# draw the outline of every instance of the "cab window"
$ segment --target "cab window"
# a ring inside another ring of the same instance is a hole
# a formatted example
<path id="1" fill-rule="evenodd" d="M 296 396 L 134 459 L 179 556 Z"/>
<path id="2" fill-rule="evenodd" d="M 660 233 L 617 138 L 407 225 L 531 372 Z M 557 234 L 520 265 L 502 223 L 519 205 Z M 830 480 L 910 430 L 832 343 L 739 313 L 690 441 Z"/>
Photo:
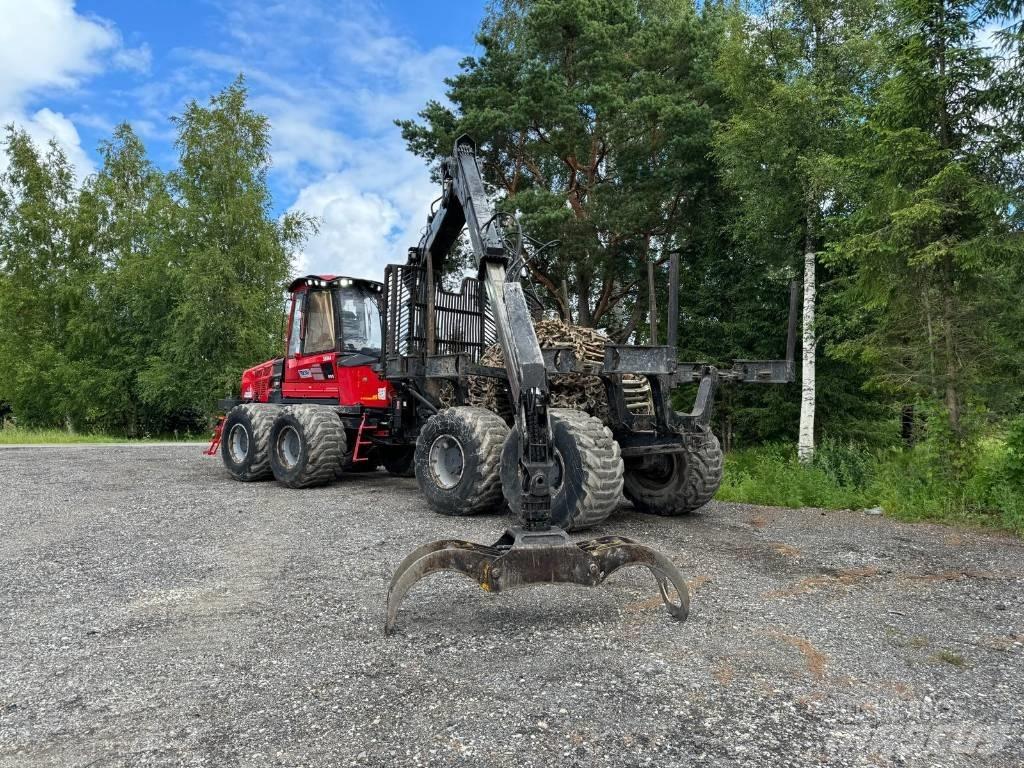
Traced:
<path id="1" fill-rule="evenodd" d="M 344 351 L 374 356 L 381 353 L 381 318 L 377 303 L 364 287 L 358 286 L 350 286 L 341 288 L 339 293 L 341 322 Z"/>
<path id="2" fill-rule="evenodd" d="M 327 290 L 309 292 L 306 307 L 306 326 L 303 350 L 305 354 L 333 351 L 335 347 L 335 320 L 331 292 Z"/>
<path id="3" fill-rule="evenodd" d="M 287 353 L 289 357 L 295 357 L 299 352 L 300 346 L 303 310 L 303 296 L 300 294 L 296 294 L 293 300 L 292 320 L 289 335 L 289 340 Z"/>

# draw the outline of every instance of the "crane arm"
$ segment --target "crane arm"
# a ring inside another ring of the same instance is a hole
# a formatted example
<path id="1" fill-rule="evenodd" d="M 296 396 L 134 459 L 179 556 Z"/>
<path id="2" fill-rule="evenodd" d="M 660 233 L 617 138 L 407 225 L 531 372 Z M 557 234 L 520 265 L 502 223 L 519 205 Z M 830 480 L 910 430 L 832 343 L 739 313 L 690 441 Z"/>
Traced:
<path id="1" fill-rule="evenodd" d="M 425 258 L 429 269 L 440 270 L 465 225 L 469 235 L 478 271 L 494 321 L 498 341 L 502 349 L 513 403 L 516 407 L 515 427 L 521 434 L 520 476 L 523 483 L 523 513 L 525 526 L 531 530 L 544 530 L 550 526 L 550 489 L 554 466 L 548 413 L 549 391 L 544 360 L 521 282 L 506 276 L 511 257 L 498 216 L 487 196 L 472 140 L 463 136 L 456 140 L 454 155 L 442 164 L 443 190 L 440 205 L 430 220 L 420 248 L 420 258 Z"/>

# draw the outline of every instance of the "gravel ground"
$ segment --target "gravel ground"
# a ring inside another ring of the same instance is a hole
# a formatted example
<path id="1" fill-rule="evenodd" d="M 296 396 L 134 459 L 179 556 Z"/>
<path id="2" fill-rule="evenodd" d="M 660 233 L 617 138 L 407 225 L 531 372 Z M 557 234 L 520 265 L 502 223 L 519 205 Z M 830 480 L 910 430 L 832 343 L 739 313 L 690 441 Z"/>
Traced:
<path id="1" fill-rule="evenodd" d="M 679 565 L 693 585 L 693 613 L 684 625 L 667 618 L 646 571 L 623 571 L 598 590 L 564 586 L 488 595 L 457 575 L 432 576 L 410 592 L 394 638 L 382 637 L 383 601 L 391 570 L 416 543 L 455 536 L 488 543 L 508 521 L 496 516 L 449 520 L 427 511 L 413 482 L 380 474 L 352 476 L 324 489 L 292 492 L 273 483 L 239 484 L 195 446 L 0 449 L 0 766 L 170 765 L 207 766 L 548 766 L 800 765 L 1017 766 L 1024 764 L 1024 544 L 1010 537 L 925 525 L 907 525 L 867 515 L 714 503 L 689 519 L 657 519 L 624 508 L 594 535 L 618 533 L 655 545 Z"/>

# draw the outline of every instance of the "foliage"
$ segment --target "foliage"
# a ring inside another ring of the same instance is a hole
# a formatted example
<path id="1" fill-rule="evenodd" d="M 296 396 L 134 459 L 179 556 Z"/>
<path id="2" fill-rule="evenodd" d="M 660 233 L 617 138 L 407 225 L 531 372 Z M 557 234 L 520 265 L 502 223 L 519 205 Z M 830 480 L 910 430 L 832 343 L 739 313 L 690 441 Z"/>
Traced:
<path id="1" fill-rule="evenodd" d="M 662 264 L 671 250 L 687 252 L 698 247 L 699 224 L 715 182 L 708 154 L 719 97 L 711 70 L 721 27 L 713 7 L 699 14 L 692 5 L 664 0 L 580 2 L 576 0 L 504 0 L 493 5 L 477 37 L 483 54 L 463 60 L 461 73 L 449 80 L 448 97 L 455 109 L 430 101 L 419 115 L 423 122 L 398 121 L 410 149 L 431 162 L 451 152 L 454 137 L 465 132 L 480 140 L 486 178 L 496 187 L 505 209 L 520 212 L 527 232 L 544 241 L 559 239 L 562 247 L 534 260 L 530 267 L 553 310 L 586 326 L 600 324 L 623 339 L 635 330 L 645 302 L 637 301 L 648 263 Z"/>
<path id="2" fill-rule="evenodd" d="M 1012 380 L 1022 361 L 1017 265 L 1024 256 L 1012 190 L 991 177 L 991 143 L 1005 144 L 1004 126 L 990 116 L 1003 114 L 1012 96 L 995 79 L 997 58 L 974 42 L 983 28 L 974 3 L 964 1 L 921 3 L 916 0 L 893 0 L 891 22 L 879 35 L 892 68 L 877 88 L 858 128 L 863 136 L 843 165 L 847 193 L 854 202 L 849 215 L 832 217 L 837 234 L 827 254 L 828 263 L 848 273 L 830 297 L 831 316 L 839 319 L 832 355 L 866 365 L 872 385 L 892 395 L 943 405 L 953 432 L 963 438 L 966 429 L 965 412 L 980 405 L 1003 414 L 1020 405 L 1020 386 Z"/>
<path id="3" fill-rule="evenodd" d="M 0 428 L 0 445 L 77 444 L 113 443 L 126 441 L 124 436 L 102 432 L 89 432 L 85 433 L 71 432 L 65 429 L 47 428 L 30 428 L 8 424 Z M 167 435 L 155 436 L 144 434 L 132 440 L 133 443 L 142 442 L 157 442 L 193 439 L 203 443 L 209 437 L 204 434 L 192 435 L 184 433 L 168 433 Z"/>
<path id="4" fill-rule="evenodd" d="M 881 506 L 887 515 L 901 519 L 962 523 L 1000 528 L 1024 535 L 1024 485 L 1021 481 L 1020 446 L 1024 429 L 1018 420 L 1006 434 L 989 435 L 951 454 L 948 448 L 950 433 L 945 413 L 935 412 L 927 438 L 912 449 L 872 448 L 855 443 L 826 440 L 819 447 L 810 466 L 800 464 L 793 445 L 776 443 L 734 451 L 726 456 L 725 480 L 717 496 L 720 500 L 794 507 L 833 509 L 857 509 Z"/>
<path id="5" fill-rule="evenodd" d="M 54 143 L 41 155 L 25 133 L 9 126 L 4 144 L 9 167 L 0 177 L 0 365 L 8 374 L 0 378 L 0 403 L 9 403 L 22 426 L 63 426 L 69 431 L 99 431 L 138 435 L 194 429 L 205 423 L 217 397 L 232 393 L 242 369 L 275 352 L 281 332 L 281 297 L 293 252 L 312 225 L 306 217 L 290 215 L 277 222 L 271 215 L 266 175 L 270 159 L 267 119 L 247 108 L 245 86 L 240 78 L 204 106 L 192 102 L 174 123 L 178 131 L 179 167 L 166 174 L 151 165 L 142 142 L 126 123 L 101 145 L 102 168 L 77 188 L 67 159 Z"/>

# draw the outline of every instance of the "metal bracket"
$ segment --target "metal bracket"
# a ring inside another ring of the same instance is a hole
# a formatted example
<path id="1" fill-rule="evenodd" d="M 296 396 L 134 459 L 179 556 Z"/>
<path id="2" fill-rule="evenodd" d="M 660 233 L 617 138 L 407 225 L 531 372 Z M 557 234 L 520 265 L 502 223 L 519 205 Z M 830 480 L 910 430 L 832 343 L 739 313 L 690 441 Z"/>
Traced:
<path id="1" fill-rule="evenodd" d="M 605 348 L 604 364 L 601 373 L 605 375 L 622 374 L 640 374 L 657 375 L 672 374 L 676 369 L 675 352 L 673 348 L 666 346 L 637 346 L 609 344 Z"/>

